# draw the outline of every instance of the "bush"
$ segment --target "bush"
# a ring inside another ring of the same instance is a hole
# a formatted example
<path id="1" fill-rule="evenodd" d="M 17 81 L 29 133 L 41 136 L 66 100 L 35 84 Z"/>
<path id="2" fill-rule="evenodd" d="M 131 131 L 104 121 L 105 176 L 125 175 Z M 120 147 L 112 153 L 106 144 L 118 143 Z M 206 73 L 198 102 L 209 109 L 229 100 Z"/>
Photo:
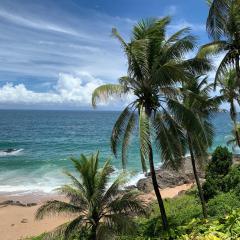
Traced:
<path id="1" fill-rule="evenodd" d="M 188 192 L 183 195 L 172 199 L 168 199 L 164 200 L 164 203 L 169 222 L 170 228 L 175 230 L 170 234 L 174 236 L 176 227 L 185 224 L 189 222 L 194 218 L 200 217 L 202 213 L 200 204 L 197 195 L 195 191 Z M 153 204 L 153 212 L 149 219 L 142 219 L 140 223 L 139 222 L 140 232 L 141 236 L 150 237 L 152 238 L 161 236 L 161 239 L 169 239 L 163 231 L 162 226 L 161 218 L 159 214 L 159 210 L 157 204 Z"/>
<path id="2" fill-rule="evenodd" d="M 219 194 L 212 199 L 208 201 L 208 212 L 209 216 L 216 216 L 220 217 L 230 213 L 235 209 L 240 208 L 240 203 L 239 198 L 234 191 L 231 191 L 231 192 Z"/>
<path id="3" fill-rule="evenodd" d="M 176 239 L 181 240 L 231 240 L 229 239 L 235 240 L 240 239 L 240 212 L 239 210 L 237 211 L 233 211 L 230 215 L 216 219 L 212 219 L 209 221 L 203 221 L 196 219 L 195 219 L 183 228 L 185 228 L 186 232 L 190 231 L 190 233 L 186 234 L 186 233 Z"/>
<path id="4" fill-rule="evenodd" d="M 228 173 L 231 166 L 233 162 L 232 159 L 232 153 L 226 148 L 228 147 L 222 147 L 220 146 L 216 148 L 212 155 L 212 158 L 209 164 L 206 172 L 207 176 L 212 177 L 221 175 L 224 176 Z"/>
<path id="5" fill-rule="evenodd" d="M 233 166 L 230 170 L 228 174 L 223 178 L 222 190 L 225 192 L 229 192 L 229 191 L 237 188 L 237 187 L 240 183 L 240 166 Z"/>
<path id="6" fill-rule="evenodd" d="M 219 181 L 216 180 L 216 179 L 209 177 L 208 177 L 202 187 L 203 189 L 204 197 L 206 201 L 207 201 L 215 196 L 216 196 L 219 191 L 220 187 Z"/>
<path id="7" fill-rule="evenodd" d="M 203 183 L 203 188 L 204 196 L 207 201 L 217 195 L 217 194 L 225 189 L 229 188 L 229 186 L 227 183 L 227 176 L 232 165 L 232 153 L 228 151 L 229 150 L 225 147 L 218 146 L 215 150 L 212 155 L 212 158 L 206 169 L 206 180 L 204 184 Z M 226 176 L 226 180 L 224 180 L 225 178 Z"/>

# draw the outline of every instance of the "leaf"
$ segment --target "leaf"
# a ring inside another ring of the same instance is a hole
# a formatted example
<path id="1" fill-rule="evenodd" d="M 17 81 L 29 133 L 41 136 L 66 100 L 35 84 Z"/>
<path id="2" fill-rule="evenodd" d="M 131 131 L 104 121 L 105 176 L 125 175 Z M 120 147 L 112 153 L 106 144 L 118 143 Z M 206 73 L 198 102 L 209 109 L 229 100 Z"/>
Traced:
<path id="1" fill-rule="evenodd" d="M 147 172 L 146 161 L 147 158 L 148 160 L 149 152 L 149 148 L 151 144 L 150 135 L 150 127 L 149 123 L 150 119 L 148 117 L 145 112 L 145 108 L 143 107 L 140 108 L 139 121 L 139 134 L 140 146 L 140 150 L 142 157 L 141 159 L 142 163 L 142 168 L 144 172 Z"/>
<path id="2" fill-rule="evenodd" d="M 135 113 L 133 112 L 130 117 L 127 125 L 125 131 L 123 138 L 122 149 L 122 165 L 124 169 L 126 168 L 127 158 L 127 148 L 129 144 L 131 135 L 132 135 L 134 129 L 136 124 L 136 120 Z"/>
<path id="3" fill-rule="evenodd" d="M 120 97 L 125 93 L 123 87 L 121 85 L 117 84 L 105 84 L 95 89 L 92 95 L 92 105 L 95 109 L 97 104 L 97 103 L 100 99 L 100 101 L 104 101 L 108 100 L 108 98 L 115 95 L 116 96 Z"/>
<path id="4" fill-rule="evenodd" d="M 122 112 L 115 123 L 114 128 L 113 126 L 111 137 L 111 148 L 115 156 L 117 156 L 117 149 L 118 145 L 120 142 L 126 128 L 126 125 L 128 121 L 131 114 L 129 107 L 126 107 Z"/>

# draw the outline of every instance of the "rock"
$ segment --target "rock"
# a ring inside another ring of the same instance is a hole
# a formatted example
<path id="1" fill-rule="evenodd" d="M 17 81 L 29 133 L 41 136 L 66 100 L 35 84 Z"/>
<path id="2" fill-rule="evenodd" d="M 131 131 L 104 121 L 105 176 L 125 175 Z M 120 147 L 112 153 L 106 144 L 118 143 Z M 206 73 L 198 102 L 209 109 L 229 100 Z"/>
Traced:
<path id="1" fill-rule="evenodd" d="M 27 203 L 26 206 L 29 207 L 36 206 L 38 204 L 36 203 Z"/>
<path id="2" fill-rule="evenodd" d="M 126 190 L 136 190 L 137 188 L 138 187 L 134 185 L 130 185 L 123 188 Z"/>
<path id="3" fill-rule="evenodd" d="M 174 170 L 168 166 L 165 165 L 156 171 L 156 175 L 158 183 L 160 188 L 163 189 L 170 187 L 174 187 L 185 184 L 191 183 L 195 180 L 192 169 L 191 161 L 190 157 L 185 157 L 181 166 L 178 170 L 178 171 Z M 137 184 L 138 191 L 139 190 L 148 193 L 152 191 L 153 189 L 151 177 L 149 173 L 148 173 L 144 179 L 140 179 Z M 204 178 L 205 174 L 201 167 L 197 167 L 199 176 L 200 178 Z"/>
<path id="4" fill-rule="evenodd" d="M 8 205 L 15 206 L 26 207 L 30 207 L 35 206 L 38 204 L 36 203 L 29 203 L 25 204 L 19 201 L 7 200 L 2 202 L 1 201 L 0 205 Z"/>
<path id="5" fill-rule="evenodd" d="M 25 218 L 24 217 L 21 221 L 21 223 L 28 223 L 28 220 Z"/>

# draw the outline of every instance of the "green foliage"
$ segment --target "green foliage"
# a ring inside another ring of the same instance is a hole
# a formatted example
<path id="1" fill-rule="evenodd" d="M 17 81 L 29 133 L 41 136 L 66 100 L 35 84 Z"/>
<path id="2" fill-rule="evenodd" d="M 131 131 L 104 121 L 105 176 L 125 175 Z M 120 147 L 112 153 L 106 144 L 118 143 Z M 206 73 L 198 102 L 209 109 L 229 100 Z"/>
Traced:
<path id="1" fill-rule="evenodd" d="M 217 219 L 212 219 L 209 221 L 202 221 L 197 219 L 193 219 L 189 224 L 181 228 L 185 229 L 186 233 L 176 239 L 180 240 L 228 240 L 233 239 L 231 240 L 236 240 L 240 238 L 240 210 L 238 209 L 237 211 L 233 211 L 230 215 L 222 217 L 220 217 Z"/>
<path id="2" fill-rule="evenodd" d="M 236 209 L 239 208 L 240 208 L 240 199 L 238 195 L 233 191 L 225 193 L 221 193 L 217 195 L 212 199 L 211 198 L 208 202 L 208 212 L 209 216 L 216 216 L 220 217 L 225 215 L 231 213 L 231 211 Z"/>
<path id="3" fill-rule="evenodd" d="M 204 183 L 203 186 L 202 185 L 205 200 L 208 200 L 212 198 L 217 195 L 217 194 L 219 191 L 219 187 L 221 183 L 219 182 L 222 180 L 215 178 L 217 179 L 210 177 L 208 177 Z"/>
<path id="4" fill-rule="evenodd" d="M 135 224 L 132 218 L 135 214 L 144 215 L 145 213 L 145 205 L 138 197 L 139 194 L 135 191 L 119 192 L 127 180 L 124 174 L 120 175 L 110 184 L 110 176 L 112 173 L 112 168 L 108 160 L 106 161 L 103 167 L 99 169 L 99 158 L 98 153 L 89 157 L 81 155 L 80 159 L 71 159 L 79 176 L 79 179 L 67 171 L 67 175 L 71 180 L 73 185 L 65 185 L 57 189 L 59 193 L 64 194 L 69 200 L 69 202 L 64 202 L 55 200 L 49 201 L 40 207 L 36 214 L 36 219 L 42 219 L 44 216 L 54 214 L 69 214 L 75 218 L 71 221 L 62 225 L 52 232 L 46 235 L 46 239 L 52 239 L 54 240 L 61 236 L 66 240 L 91 239 L 103 239 L 107 237 L 109 239 L 118 234 L 124 232 L 130 232 L 134 229 Z"/>
<path id="5" fill-rule="evenodd" d="M 203 185 L 203 190 L 205 199 L 208 200 L 214 197 L 218 193 L 224 190 L 225 189 L 229 188 L 228 182 L 227 181 L 228 177 L 226 177 L 228 174 L 232 165 L 232 153 L 225 147 L 218 146 L 215 150 L 212 155 L 211 161 L 210 162 L 207 167 L 206 172 L 206 180 L 204 184 Z"/>
<path id="6" fill-rule="evenodd" d="M 173 199 L 168 199 L 164 200 L 164 203 L 168 217 L 169 221 L 170 229 L 170 233 L 163 231 L 161 219 L 159 215 L 158 207 L 155 202 L 152 206 L 152 213 L 149 218 L 137 218 L 137 224 L 138 228 L 136 231 L 136 235 L 134 238 L 138 236 L 141 240 L 140 236 L 143 239 L 159 239 L 159 236 L 161 236 L 161 239 L 169 239 L 169 235 L 173 237 L 177 235 L 179 231 L 175 231 L 176 227 L 185 224 L 189 222 L 194 218 L 201 217 L 201 206 L 198 201 L 197 192 L 195 191 L 183 195 Z M 123 238 L 124 240 L 131 239 L 130 237 L 128 238 Z"/>
<path id="7" fill-rule="evenodd" d="M 193 50 L 196 45 L 196 39 L 189 33 L 189 29 L 185 28 L 180 30 L 169 37 L 166 34 L 170 21 L 170 17 L 165 17 L 160 19 L 151 18 L 151 19 L 142 20 L 133 27 L 130 42 L 125 41 L 119 32 L 114 28 L 111 33 L 119 42 L 128 60 L 128 70 L 127 75 L 120 78 L 118 84 L 105 85 L 96 88 L 92 96 L 92 105 L 95 107 L 98 102 L 102 100 L 108 100 L 113 95 L 121 95 L 129 92 L 135 96 L 134 101 L 123 112 L 119 117 L 113 129 L 111 139 L 112 151 L 116 156 L 118 151 L 117 145 L 121 147 L 121 152 L 123 167 L 126 166 L 127 147 L 129 144 L 135 126 L 138 126 L 140 142 L 141 162 L 143 171 L 146 171 L 148 159 L 148 154 L 151 143 L 150 139 L 154 139 L 156 147 L 162 155 L 162 159 L 170 162 L 174 164 L 180 161 L 180 156 L 184 155 L 186 149 L 183 143 L 184 134 L 180 126 L 180 122 L 191 122 L 190 126 L 194 129 L 201 128 L 202 124 L 192 111 L 176 100 L 176 96 L 180 94 L 179 87 L 183 82 L 190 82 L 193 76 L 205 74 L 212 68 L 209 59 L 198 57 L 190 59 L 185 58 L 186 54 Z M 151 138 L 152 131 L 157 138 Z M 132 113 L 136 113 L 136 122 Z"/>
<path id="8" fill-rule="evenodd" d="M 224 176 L 228 173 L 231 166 L 233 162 L 232 161 L 232 153 L 230 152 L 229 151 L 227 147 L 222 147 L 220 146 L 216 148 L 212 155 L 212 158 L 209 164 L 206 173 L 208 178 L 209 177 L 217 177 Z"/>
<path id="9" fill-rule="evenodd" d="M 240 166 L 236 165 L 238 166 L 232 166 L 228 174 L 223 178 L 222 185 L 222 189 L 224 192 L 228 192 L 239 187 L 240 183 Z"/>

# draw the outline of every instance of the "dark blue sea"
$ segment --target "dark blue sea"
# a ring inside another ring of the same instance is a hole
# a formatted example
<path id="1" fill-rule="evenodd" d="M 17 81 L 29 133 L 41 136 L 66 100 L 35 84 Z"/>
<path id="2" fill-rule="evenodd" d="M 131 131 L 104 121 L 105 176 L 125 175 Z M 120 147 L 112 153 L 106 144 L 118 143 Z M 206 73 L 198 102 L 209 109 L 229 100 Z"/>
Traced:
<path id="1" fill-rule="evenodd" d="M 117 174 L 121 169 L 121 160 L 113 157 L 111 153 L 110 142 L 111 129 L 120 112 L 80 111 L 46 111 L 14 110 L 0 110 L 0 192 L 18 192 L 25 193 L 37 191 L 49 192 L 58 186 L 68 181 L 62 172 L 65 170 L 72 170 L 71 161 L 68 159 L 72 156 L 79 157 L 81 153 L 89 154 L 100 150 L 101 165 L 106 158 L 111 158 L 112 163 L 116 170 L 113 176 Z M 213 121 L 216 131 L 216 135 L 213 148 L 218 145 L 225 145 L 232 128 L 228 113 L 218 113 Z M 137 138 L 136 135 L 132 140 L 128 156 L 128 168 L 132 175 L 130 183 L 132 184 L 142 177 Z M 4 150 L 10 148 L 16 149 L 12 152 L 7 154 Z M 161 165 L 160 157 L 155 157 L 156 164 Z"/>

